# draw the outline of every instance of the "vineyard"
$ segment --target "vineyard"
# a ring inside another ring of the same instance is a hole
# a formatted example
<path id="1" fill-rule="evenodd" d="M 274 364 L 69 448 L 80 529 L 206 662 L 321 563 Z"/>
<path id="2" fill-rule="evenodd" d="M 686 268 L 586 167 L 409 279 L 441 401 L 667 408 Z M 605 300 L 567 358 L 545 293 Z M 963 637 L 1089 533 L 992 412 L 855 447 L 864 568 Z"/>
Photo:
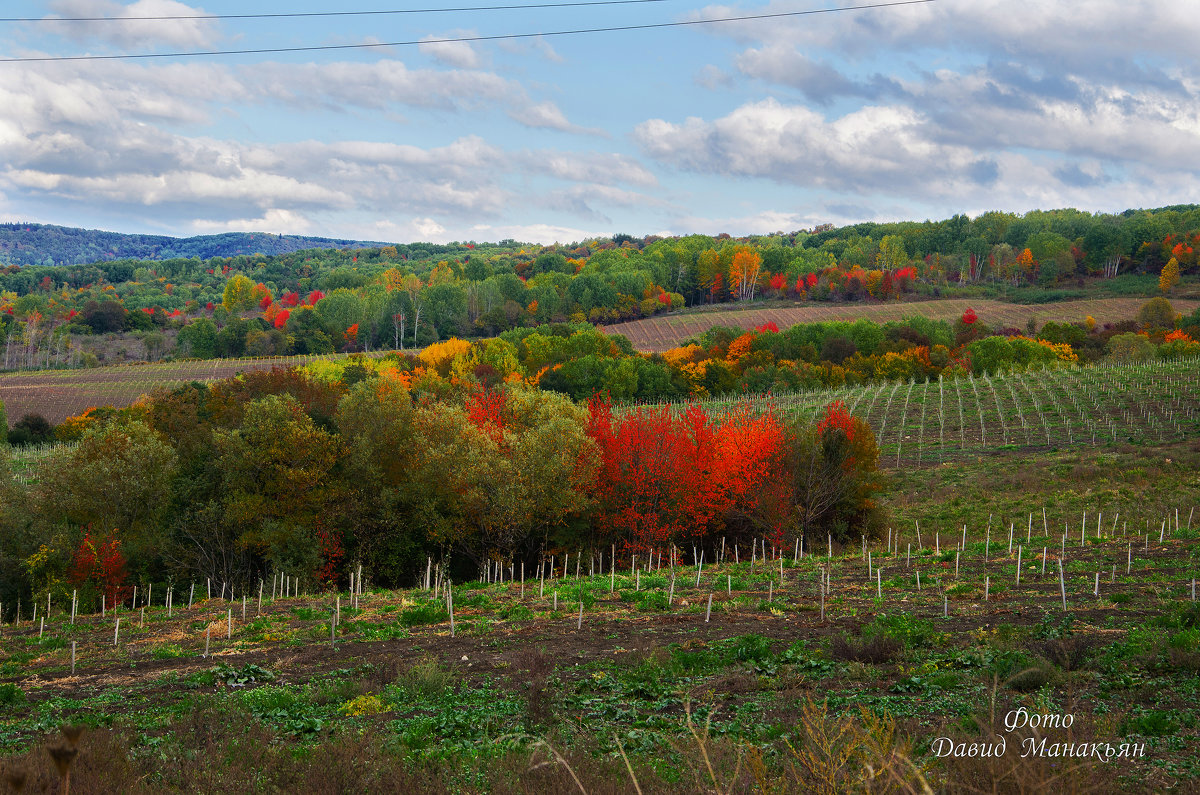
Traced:
<path id="1" fill-rule="evenodd" d="M 880 448 L 882 467 L 928 466 L 1003 451 L 1043 451 L 1112 444 L 1156 445 L 1200 436 L 1200 370 L 1193 359 L 1135 364 L 1065 368 L 922 382 L 897 382 L 750 398 L 751 405 L 759 410 L 772 406 L 786 415 L 812 420 L 831 402 L 839 400 L 871 426 Z M 715 415 L 744 401 L 744 397 L 705 401 Z"/>
<path id="2" fill-rule="evenodd" d="M 101 367 L 92 369 L 46 370 L 0 374 L 0 399 L 6 407 L 9 425 L 14 424 L 27 413 L 39 413 L 54 425 L 96 406 L 126 407 L 157 388 L 175 388 L 194 381 L 207 382 L 228 378 L 243 372 L 304 365 L 319 359 L 340 358 L 345 355 L 299 356 L 195 360 Z"/>
<path id="3" fill-rule="evenodd" d="M 995 327 L 1023 329 L 1032 317 L 1039 325 L 1048 322 L 1080 322 L 1090 315 L 1099 323 L 1133 319 L 1146 299 L 1140 298 L 1112 298 L 1033 305 L 1015 304 L 992 300 L 952 299 L 911 303 L 818 305 L 809 304 L 780 308 L 706 311 L 656 317 L 610 325 L 602 329 L 609 334 L 621 334 L 629 338 L 636 350 L 662 352 L 678 345 L 681 340 L 701 333 L 715 326 L 738 327 L 749 330 L 773 321 L 781 330 L 794 324 L 828 321 L 852 321 L 860 318 L 884 323 L 918 315 L 934 320 L 955 321 L 970 307 L 984 324 Z M 1177 311 L 1187 314 L 1200 305 L 1198 301 L 1176 300 L 1172 304 Z"/>
<path id="4" fill-rule="evenodd" d="M 854 737 L 866 707 L 908 738 L 881 756 L 913 793 L 926 780 L 940 791 L 976 791 L 969 780 L 1004 783 L 1003 791 L 1041 791 L 1055 779 L 1095 793 L 1195 780 L 1196 701 L 1197 631 L 1194 507 L 1131 505 L 1128 513 L 1080 513 L 1023 502 L 1014 515 L 974 516 L 969 528 L 920 521 L 877 540 L 828 545 L 824 538 L 774 548 L 709 541 L 705 554 L 674 548 L 657 557 L 622 557 L 614 568 L 611 549 L 546 559 L 528 569 L 498 562 L 476 581 L 451 584 L 434 568 L 418 573 L 418 587 L 400 591 L 361 588 L 304 594 L 286 574 L 230 589 L 214 580 L 144 583 L 115 608 L 70 598 L 4 605 L 0 647 L 0 748 L 18 754 L 7 761 L 44 791 L 57 781 L 46 754 L 29 750 L 62 723 L 84 727 L 79 785 L 133 792 L 215 789 L 191 776 L 212 776 L 238 790 L 287 788 L 280 777 L 317 749 L 369 738 L 351 757 L 360 791 L 414 791 L 376 777 L 430 763 L 459 782 L 445 791 L 530 791 L 469 783 L 472 769 L 493 771 L 507 758 L 523 783 L 543 767 L 566 793 L 573 765 L 596 788 L 603 780 L 661 782 L 652 792 L 678 791 L 678 770 L 705 770 L 705 753 L 720 750 L 706 769 L 734 791 L 751 791 L 752 775 L 740 762 L 761 753 L 775 792 L 850 791 L 873 751 L 850 748 L 856 765 L 812 759 L 842 786 L 818 791 L 813 775 L 777 762 L 841 724 Z M 960 743 L 1007 741 L 988 767 L 940 751 L 941 737 Z M 1076 726 L 1030 735 L 1013 717 L 1068 715 Z M 1062 745 L 1088 741 L 1107 751 L 1101 759 L 1059 759 Z M 309 791 L 344 791 L 316 764 L 301 780 Z M 208 742 L 221 753 L 196 753 L 196 742 Z M 105 768 L 114 759 L 129 759 L 132 766 Z M 1038 754 L 1021 753 L 1045 737 Z M 563 749 L 545 764 L 547 747 Z"/>

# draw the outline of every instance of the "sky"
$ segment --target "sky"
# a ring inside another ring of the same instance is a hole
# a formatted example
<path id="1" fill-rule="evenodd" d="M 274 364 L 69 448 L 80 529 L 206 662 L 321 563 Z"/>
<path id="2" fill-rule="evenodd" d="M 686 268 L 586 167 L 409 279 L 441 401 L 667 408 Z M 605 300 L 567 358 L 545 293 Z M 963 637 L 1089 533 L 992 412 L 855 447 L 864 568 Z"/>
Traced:
<path id="1" fill-rule="evenodd" d="M 50 0 L 4 0 L 0 15 L 36 21 L 0 21 L 0 58 L 138 54 L 417 42 L 424 43 L 300 52 L 122 60 L 0 62 L 0 219 L 178 236 L 245 230 L 394 242 L 515 240 L 548 244 L 611 235 L 758 234 L 864 221 L 941 219 L 956 214 L 1074 207 L 1100 213 L 1200 201 L 1200 17 L 1190 3 L 1137 0 L 953 0 L 690 26 L 465 42 L 435 40 L 717 19 L 846 7 L 817 0 L 718 5 L 679 0 L 569 7 L 296 18 L 151 21 L 130 17 L 455 8 L 513 3 L 518 0 L 292 0 L 288 4 L 245 0 Z M 79 23 L 70 17 L 119 18 Z"/>

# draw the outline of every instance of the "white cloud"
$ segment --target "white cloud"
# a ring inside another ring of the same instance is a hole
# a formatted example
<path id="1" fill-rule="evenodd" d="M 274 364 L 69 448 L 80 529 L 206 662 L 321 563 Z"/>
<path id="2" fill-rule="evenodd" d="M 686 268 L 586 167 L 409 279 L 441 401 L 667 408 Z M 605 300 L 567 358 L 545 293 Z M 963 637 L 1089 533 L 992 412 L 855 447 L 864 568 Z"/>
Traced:
<path id="1" fill-rule="evenodd" d="M 450 66 L 467 69 L 474 69 L 479 67 L 481 63 L 480 57 L 470 42 L 454 41 L 445 41 L 445 39 L 460 38 L 466 38 L 476 35 L 476 31 L 462 30 L 456 30 L 447 34 L 436 36 L 431 35 L 423 38 L 419 48 L 420 52 L 430 56 L 440 63 Z"/>
<path id="2" fill-rule="evenodd" d="M 136 19 L 140 17 L 185 16 L 205 15 L 204 10 L 173 0 L 141 0 L 127 5 L 107 0 L 55 0 L 50 4 L 53 12 L 49 19 L 103 17 L 109 19 L 87 22 L 73 22 L 65 21 L 54 23 L 52 29 L 67 38 L 81 42 L 96 40 L 127 50 L 156 48 L 165 46 L 184 48 L 210 48 L 223 38 L 219 24 L 213 20 L 191 19 L 164 20 Z"/>
<path id="3" fill-rule="evenodd" d="M 633 158 L 618 153 L 598 152 L 573 152 L 542 150 L 521 155 L 521 167 L 531 172 L 543 174 L 564 180 L 607 185 L 625 183 L 646 187 L 658 185 L 658 181 L 654 174 Z"/>
<path id="4" fill-rule="evenodd" d="M 540 223 L 533 224 L 489 225 L 482 224 L 469 227 L 470 239 L 495 241 L 505 239 L 537 243 L 545 245 L 576 242 L 606 234 L 612 234 L 582 228 Z"/>
<path id="5" fill-rule="evenodd" d="M 191 231 L 195 234 L 212 234 L 226 232 L 262 231 L 279 234 L 304 235 L 311 234 L 313 227 L 312 222 L 303 215 L 290 210 L 274 208 L 266 211 L 261 217 L 233 220 L 217 220 L 197 219 L 191 223 Z"/>
<path id="6" fill-rule="evenodd" d="M 508 115 L 516 121 L 529 128 L 545 128 L 565 132 L 595 135 L 602 137 L 608 137 L 608 133 L 601 129 L 591 128 L 585 128 L 572 124 L 554 102 L 548 100 L 538 103 L 530 103 L 521 108 L 511 110 Z"/>
<path id="7" fill-rule="evenodd" d="M 473 109 L 524 98 L 526 94 L 519 84 L 490 72 L 474 70 L 409 69 L 402 61 L 386 59 L 373 62 L 347 62 L 295 64 L 266 63 L 244 68 L 248 81 L 252 77 L 253 92 L 262 99 L 275 99 L 308 109 L 316 99 L 332 107 L 354 106 L 372 109 L 381 109 L 396 105 L 459 110 Z"/>
<path id="8" fill-rule="evenodd" d="M 541 36 L 512 40 L 501 40 L 496 43 L 498 47 L 507 52 L 520 55 L 535 54 L 553 63 L 564 63 L 565 59 Z"/>
<path id="9" fill-rule="evenodd" d="M 861 190 L 908 185 L 915 174 L 938 178 L 948 191 L 978 158 L 968 148 L 934 144 L 922 133 L 923 120 L 910 109 L 896 106 L 866 107 L 830 121 L 810 109 L 769 99 L 744 105 L 722 118 L 709 122 L 694 117 L 679 125 L 655 118 L 636 127 L 633 137 L 648 155 L 687 170 L 713 174 L 761 177 L 778 181 L 846 190 Z"/>

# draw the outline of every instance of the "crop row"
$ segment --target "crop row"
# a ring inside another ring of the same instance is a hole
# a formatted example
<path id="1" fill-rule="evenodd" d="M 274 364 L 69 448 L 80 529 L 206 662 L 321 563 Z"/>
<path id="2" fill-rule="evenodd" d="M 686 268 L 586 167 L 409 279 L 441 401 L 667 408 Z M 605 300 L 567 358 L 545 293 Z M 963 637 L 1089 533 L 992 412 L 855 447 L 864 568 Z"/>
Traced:
<path id="1" fill-rule="evenodd" d="M 831 402 L 840 401 L 872 427 L 881 451 L 881 465 L 891 467 L 931 465 L 988 452 L 1006 450 L 1048 450 L 1110 444 L 1159 444 L 1200 436 L 1200 370 L 1192 360 L 1052 369 L 921 382 L 898 382 L 747 398 L 728 398 L 703 402 L 710 412 L 719 414 L 747 401 L 754 410 L 775 409 L 783 415 L 814 421 Z M 668 404 L 680 408 L 684 402 Z"/>

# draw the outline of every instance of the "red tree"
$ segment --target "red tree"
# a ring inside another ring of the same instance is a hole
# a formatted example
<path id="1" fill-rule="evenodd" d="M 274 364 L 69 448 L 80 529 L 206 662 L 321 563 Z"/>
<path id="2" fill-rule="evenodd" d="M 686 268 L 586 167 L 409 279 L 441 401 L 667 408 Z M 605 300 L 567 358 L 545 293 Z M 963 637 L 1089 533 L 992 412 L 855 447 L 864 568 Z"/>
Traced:
<path id="1" fill-rule="evenodd" d="M 783 446 L 784 430 L 771 412 L 756 416 L 746 406 L 730 412 L 717 423 L 696 403 L 679 415 L 668 408 L 639 410 L 616 417 L 606 400 L 592 399 L 587 432 L 601 450 L 601 466 L 596 478 L 597 530 L 609 541 L 623 543 L 627 550 L 660 549 L 672 542 L 703 540 L 726 530 L 735 533 L 752 530 L 756 534 L 781 535 L 786 489 L 778 459 Z"/>
<path id="2" fill-rule="evenodd" d="M 89 528 L 75 553 L 68 577 L 76 588 L 92 587 L 104 594 L 107 604 L 111 606 L 125 599 L 132 589 L 124 583 L 127 576 L 126 567 L 126 560 L 120 548 L 120 541 L 113 533 L 104 538 L 94 538 Z"/>

